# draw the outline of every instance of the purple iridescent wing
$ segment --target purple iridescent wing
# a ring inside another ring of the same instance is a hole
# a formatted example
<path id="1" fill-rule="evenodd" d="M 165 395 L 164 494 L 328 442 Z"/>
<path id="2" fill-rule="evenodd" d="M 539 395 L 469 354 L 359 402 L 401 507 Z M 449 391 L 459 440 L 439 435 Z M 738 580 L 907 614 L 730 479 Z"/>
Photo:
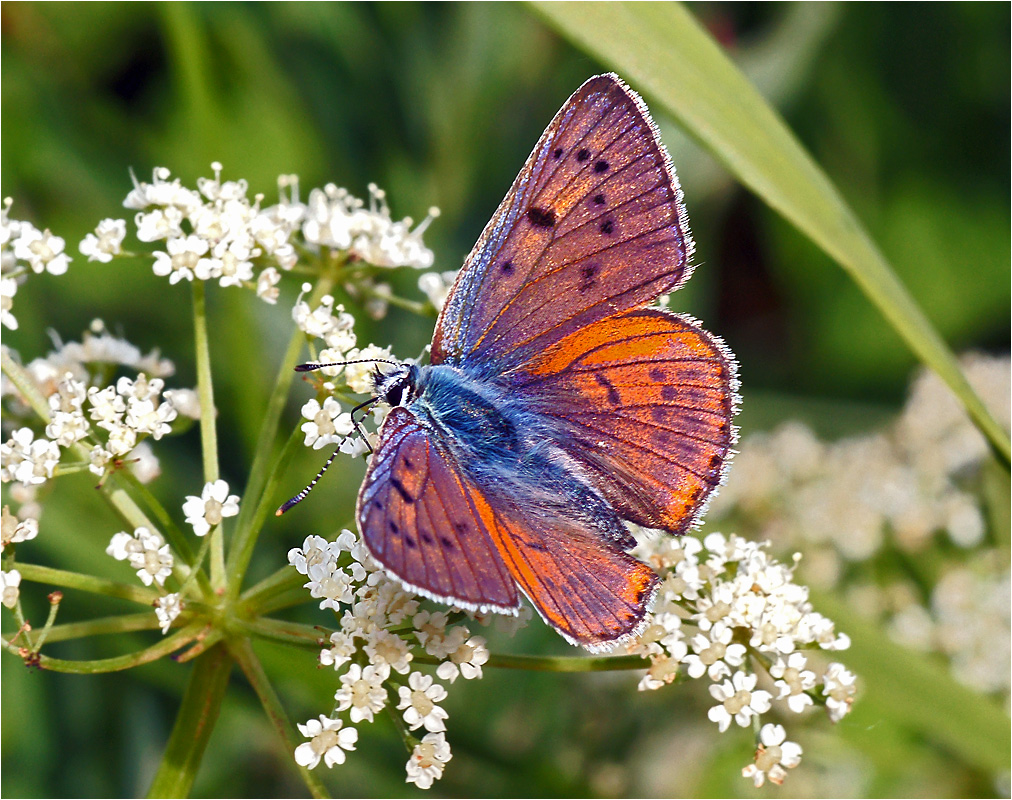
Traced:
<path id="1" fill-rule="evenodd" d="M 521 367 L 528 358 L 585 325 L 644 304 L 677 288 L 688 276 L 692 246 L 677 179 L 643 102 L 613 74 L 591 78 L 569 99 L 547 129 L 468 257 L 439 317 L 432 344 L 432 362 L 465 365 L 477 372 L 500 373 Z"/>
<path id="2" fill-rule="evenodd" d="M 430 434 L 405 407 L 396 407 L 388 415 L 359 494 L 357 515 L 364 543 L 375 559 L 408 588 L 443 602 L 451 602 L 466 608 L 515 613 L 519 606 L 517 587 L 477 511 L 472 488 L 466 484 L 455 464 L 437 445 Z"/>

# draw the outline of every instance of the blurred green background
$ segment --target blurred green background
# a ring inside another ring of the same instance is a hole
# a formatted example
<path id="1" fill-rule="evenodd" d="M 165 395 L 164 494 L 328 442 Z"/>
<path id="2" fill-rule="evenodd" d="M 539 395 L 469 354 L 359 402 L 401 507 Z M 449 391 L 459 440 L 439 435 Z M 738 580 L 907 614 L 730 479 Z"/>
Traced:
<path id="1" fill-rule="evenodd" d="M 217 160 L 273 203 L 279 173 L 298 173 L 304 191 L 331 181 L 365 197 L 369 181 L 386 188 L 395 217 L 421 218 L 431 204 L 443 211 L 424 237 L 440 270 L 457 269 L 556 109 L 587 76 L 610 69 L 575 49 L 525 6 L 513 4 L 255 4 L 5 3 L 2 9 L 2 194 L 14 198 L 13 215 L 66 237 L 69 253 L 102 217 L 123 216 L 130 169 L 145 180 L 154 166 L 167 166 L 189 186 Z M 691 7 L 788 122 L 851 205 L 952 349 L 1009 352 L 1010 7 L 1006 4 L 704 4 Z M 656 115 L 684 187 L 700 267 L 671 307 L 691 312 L 725 338 L 742 363 L 745 432 L 798 416 L 832 439 L 888 419 L 902 401 L 915 360 L 840 269 L 730 177 L 670 122 Z M 488 671 L 483 681 L 454 686 L 447 704 L 454 758 L 434 793 L 467 796 L 755 795 L 737 773 L 750 757 L 749 732 L 720 735 L 704 717 L 709 700 L 701 685 L 638 695 L 632 676 L 577 677 Z M 31 673 L 9 658 L 3 660 L 3 793 L 8 796 L 127 796 L 144 793 L 173 719 L 187 669 L 168 662 L 101 678 Z M 14 299 L 20 329 L 3 337 L 27 361 L 50 350 L 52 333 L 72 341 L 97 317 L 146 351 L 156 347 L 178 364 L 173 386 L 193 386 L 192 323 L 186 286 L 169 287 L 141 263 L 88 264 L 79 254 L 65 277 L 33 276 Z M 269 388 L 291 325 L 287 310 L 299 284 L 291 280 L 275 308 L 241 292 L 208 290 L 224 478 L 241 490 Z M 885 767 L 845 722 L 837 732 L 824 724 L 806 726 L 806 759 L 781 792 L 764 789 L 757 794 L 986 795 L 999 791 L 990 777 L 916 742 L 909 768 Z M 237 678 L 195 786 L 196 795 L 281 796 L 303 793 L 249 689 Z M 81 475 L 62 501 L 48 502 L 40 536 L 20 557 L 125 579 L 102 550 L 117 526 Z M 350 522 L 359 473 L 354 465 L 263 535 L 250 578 L 268 575 L 309 532 L 329 536 Z M 358 752 L 326 779 L 333 792 L 349 796 L 418 795 L 403 783 L 404 748 L 386 719 L 363 729 Z M 337 676 L 304 657 L 261 651 L 293 718 L 327 712 Z M 152 488 L 168 506 L 200 488 L 199 438 L 196 432 L 158 446 L 164 475 Z M 378 323 L 360 316 L 359 342 L 393 343 L 399 356 L 416 355 L 431 335 L 431 322 L 394 310 Z M 560 649 L 555 636 L 538 624 L 499 648 L 541 653 Z M 61 622 L 111 612 L 121 606 L 72 595 L 61 609 Z M 63 658 L 101 657 L 117 651 L 99 640 L 53 648 Z M 320 459 L 307 452 L 289 470 L 292 493 L 314 472 Z M 405 269 L 391 278 L 402 294 L 415 298 L 417 274 Z M 288 418 L 293 427 L 310 390 L 297 383 Z M 96 523 L 77 528 L 82 503 L 93 510 Z"/>

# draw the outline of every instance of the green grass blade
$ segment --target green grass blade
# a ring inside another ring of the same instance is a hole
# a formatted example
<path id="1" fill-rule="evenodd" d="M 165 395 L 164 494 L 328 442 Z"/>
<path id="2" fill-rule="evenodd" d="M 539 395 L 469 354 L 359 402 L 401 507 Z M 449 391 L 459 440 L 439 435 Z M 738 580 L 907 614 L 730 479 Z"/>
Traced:
<path id="1" fill-rule="evenodd" d="M 965 379 L 953 354 L 917 305 L 830 181 L 777 114 L 686 9 L 674 3 L 566 3 L 532 2 L 532 6 L 564 36 L 611 67 L 676 119 L 742 182 L 840 264 L 917 356 L 937 372 L 956 394 L 1007 469 L 1010 459 L 1010 440 Z"/>

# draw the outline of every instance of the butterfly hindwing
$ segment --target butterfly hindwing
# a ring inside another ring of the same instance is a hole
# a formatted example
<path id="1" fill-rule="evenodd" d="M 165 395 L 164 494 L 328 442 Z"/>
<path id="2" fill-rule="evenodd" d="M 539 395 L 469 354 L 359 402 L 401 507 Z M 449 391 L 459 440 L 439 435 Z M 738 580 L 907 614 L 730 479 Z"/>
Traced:
<path id="1" fill-rule="evenodd" d="M 520 601 L 515 585 L 470 497 L 473 489 L 466 484 L 452 459 L 439 448 L 429 433 L 406 408 L 393 408 L 386 420 L 359 495 L 358 516 L 363 541 L 374 558 L 404 584 L 431 597 L 465 607 L 515 613 Z"/>
<path id="2" fill-rule="evenodd" d="M 641 627 L 649 601 L 659 580 L 651 569 L 597 533 L 568 520 L 541 514 L 536 510 L 515 508 L 477 493 L 476 506 L 510 572 L 543 618 L 569 641 L 592 650 L 606 650 Z"/>
<path id="3" fill-rule="evenodd" d="M 699 328 L 693 320 L 655 308 L 639 309 L 597 322 L 561 340 L 532 359 L 513 375 L 514 387 L 567 431 L 567 452 L 590 472 L 593 482 L 621 516 L 641 525 L 681 534 L 696 522 L 713 490 L 720 484 L 732 452 L 736 432 L 731 422 L 737 400 L 736 364 L 723 342 Z"/>
<path id="4" fill-rule="evenodd" d="M 578 329 L 622 310 L 634 308 L 678 287 L 688 276 L 692 244 L 678 186 L 666 152 L 640 99 L 614 75 L 604 75 L 588 80 L 566 103 L 544 133 L 512 187 L 471 252 L 443 308 L 432 343 L 432 362 L 466 366 L 478 373 L 507 370 Z"/>

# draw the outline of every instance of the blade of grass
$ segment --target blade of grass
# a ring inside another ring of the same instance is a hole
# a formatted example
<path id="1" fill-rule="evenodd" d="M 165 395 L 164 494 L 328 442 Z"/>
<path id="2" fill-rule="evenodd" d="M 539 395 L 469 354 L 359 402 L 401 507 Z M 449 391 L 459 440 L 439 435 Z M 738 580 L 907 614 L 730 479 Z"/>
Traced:
<path id="1" fill-rule="evenodd" d="M 671 3 L 531 3 L 550 24 L 578 46 L 612 66 L 675 118 L 743 183 L 839 263 L 912 350 L 949 385 L 988 440 L 1007 470 L 1010 462 L 1010 439 L 971 388 L 951 351 L 917 305 L 839 193 L 776 113 L 684 6 Z"/>

